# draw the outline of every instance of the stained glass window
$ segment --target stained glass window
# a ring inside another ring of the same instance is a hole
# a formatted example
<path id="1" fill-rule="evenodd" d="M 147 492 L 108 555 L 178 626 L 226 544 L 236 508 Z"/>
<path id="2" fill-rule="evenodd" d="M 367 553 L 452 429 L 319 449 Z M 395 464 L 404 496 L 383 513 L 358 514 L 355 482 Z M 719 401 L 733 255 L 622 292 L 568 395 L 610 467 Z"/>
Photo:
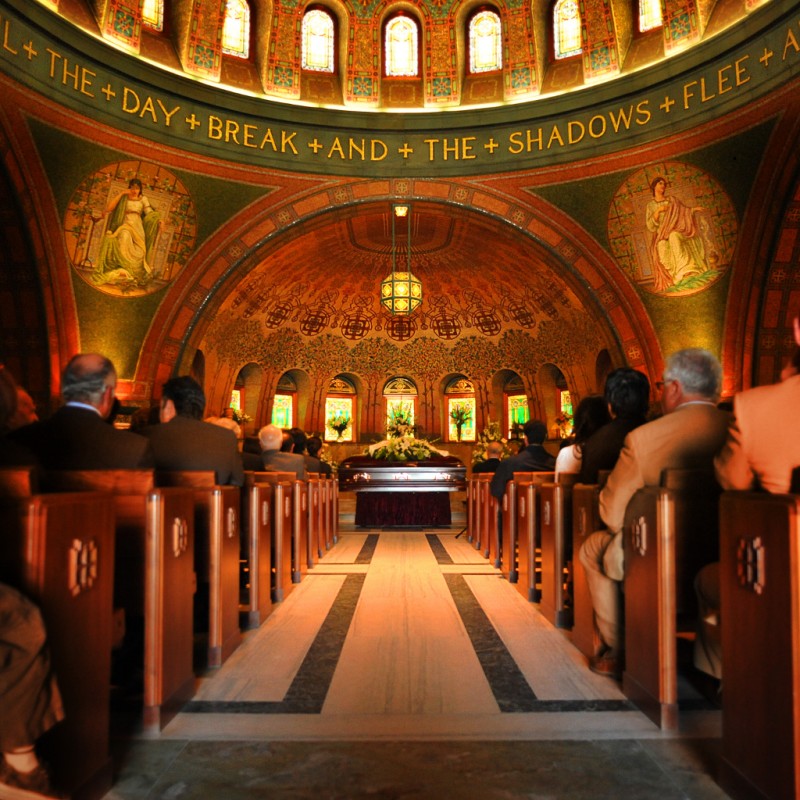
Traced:
<path id="1" fill-rule="evenodd" d="M 320 9 L 311 9 L 304 14 L 302 24 L 302 69 L 334 73 L 334 22 L 330 14 Z"/>
<path id="2" fill-rule="evenodd" d="M 582 52 L 581 41 L 581 20 L 577 0 L 558 0 L 554 7 L 553 15 L 555 52 L 556 59 L 561 59 L 573 56 Z"/>
<path id="3" fill-rule="evenodd" d="M 418 75 L 418 30 L 416 22 L 408 16 L 396 16 L 388 22 L 385 29 L 385 74 L 390 77 L 412 77 Z"/>
<path id="4" fill-rule="evenodd" d="M 412 429 L 415 424 L 415 397 L 411 395 L 397 395 L 386 396 L 386 424 L 387 432 L 391 435 L 410 435 L 414 433 Z"/>
<path id="5" fill-rule="evenodd" d="M 159 31 L 163 31 L 164 13 L 164 0 L 143 0 L 142 11 L 142 21 L 145 26 L 154 30 Z"/>
<path id="6" fill-rule="evenodd" d="M 657 28 L 662 26 L 663 22 L 661 6 L 661 0 L 639 0 L 638 4 L 639 8 L 639 31 L 643 32 Z"/>
<path id="7" fill-rule="evenodd" d="M 273 401 L 272 422 L 275 425 L 283 429 L 287 429 L 293 427 L 293 395 L 283 394 L 276 394 Z"/>
<path id="8" fill-rule="evenodd" d="M 327 396 L 325 403 L 325 414 L 326 424 L 324 437 L 326 441 L 345 441 L 350 442 L 354 440 L 353 431 L 353 397 L 337 397 Z"/>
<path id="9" fill-rule="evenodd" d="M 470 73 L 478 73 L 502 69 L 502 47 L 501 24 L 500 18 L 495 12 L 486 10 L 478 13 L 469 22 L 469 33 Z"/>
<path id="10" fill-rule="evenodd" d="M 507 395 L 507 408 L 508 430 L 505 434 L 510 438 L 517 436 L 521 439 L 521 427 L 530 419 L 527 396 L 523 394 L 521 395 Z"/>
<path id="11" fill-rule="evenodd" d="M 247 0 L 226 0 L 226 5 L 223 29 L 222 44 L 223 53 L 245 59 L 249 57 L 250 23 L 250 8 Z"/>
<path id="12" fill-rule="evenodd" d="M 237 411 L 242 412 L 242 391 L 239 389 L 234 389 L 231 393 L 231 398 L 230 402 L 229 407 Z"/>

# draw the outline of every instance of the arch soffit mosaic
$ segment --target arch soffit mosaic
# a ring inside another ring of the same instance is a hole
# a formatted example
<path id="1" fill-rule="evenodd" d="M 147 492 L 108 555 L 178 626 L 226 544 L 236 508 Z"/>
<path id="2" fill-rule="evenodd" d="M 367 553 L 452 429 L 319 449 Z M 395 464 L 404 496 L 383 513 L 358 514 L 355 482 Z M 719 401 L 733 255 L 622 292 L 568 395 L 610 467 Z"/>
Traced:
<path id="1" fill-rule="evenodd" d="M 445 182 L 401 182 L 405 191 L 414 190 L 413 198 L 386 194 L 388 183 L 384 181 L 358 183 L 358 195 L 369 201 L 332 206 L 329 189 L 248 219 L 251 230 L 268 231 L 248 249 L 242 247 L 242 219 L 233 219 L 226 228 L 237 232 L 237 237 L 225 237 L 222 232 L 214 239 L 226 242 L 213 253 L 200 251 L 180 282 L 163 303 L 143 351 L 160 354 L 161 362 L 155 366 L 161 375 L 168 374 L 204 340 L 211 319 L 229 311 L 240 296 L 241 313 L 257 304 L 248 300 L 248 280 L 279 271 L 303 274 L 303 269 L 286 261 L 297 249 L 292 242 L 324 232 L 334 247 L 352 240 L 353 227 L 379 226 L 381 217 L 388 219 L 388 204 L 399 199 L 417 204 L 420 218 L 445 211 L 460 221 L 456 238 L 463 238 L 469 225 L 492 233 L 482 241 L 511 241 L 516 256 L 507 264 L 518 264 L 521 253 L 535 262 L 544 275 L 566 290 L 572 310 L 588 315 L 613 337 L 612 344 L 630 363 L 652 372 L 661 366 L 657 340 L 638 296 L 612 260 L 571 220 L 558 217 L 551 206 L 537 208 L 538 200 L 532 196 L 526 209 L 504 199 Z M 361 255 L 376 274 L 366 278 L 363 270 L 358 273 L 364 285 L 359 295 L 377 296 L 378 281 L 390 270 L 389 252 L 372 252 L 366 247 Z M 436 277 L 414 254 L 411 268 L 433 281 L 427 288 L 435 287 Z M 342 272 L 329 263 L 331 273 L 341 282 Z M 473 291 L 467 299 L 479 304 L 481 294 Z M 326 299 L 324 287 L 312 299 Z M 356 307 L 365 300 L 347 297 Z M 153 379 L 154 375 L 139 375 L 139 380 Z M 429 233 L 428 246 L 436 250 Z M 509 284 L 507 273 L 502 283 Z"/>

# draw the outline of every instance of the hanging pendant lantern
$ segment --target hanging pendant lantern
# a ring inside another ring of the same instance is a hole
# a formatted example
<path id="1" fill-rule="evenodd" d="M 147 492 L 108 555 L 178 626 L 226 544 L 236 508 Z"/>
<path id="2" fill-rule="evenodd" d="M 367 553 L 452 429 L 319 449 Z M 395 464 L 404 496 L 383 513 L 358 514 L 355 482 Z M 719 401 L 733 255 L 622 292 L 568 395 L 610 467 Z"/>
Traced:
<path id="1" fill-rule="evenodd" d="M 411 228 L 409 219 L 407 227 L 406 269 L 402 271 L 397 271 L 396 224 L 397 217 L 408 217 L 410 210 L 409 205 L 393 205 L 392 222 L 392 273 L 382 281 L 380 289 L 380 299 L 383 306 L 393 315 L 407 315 L 413 313 L 420 305 L 422 301 L 422 284 L 411 271 Z"/>

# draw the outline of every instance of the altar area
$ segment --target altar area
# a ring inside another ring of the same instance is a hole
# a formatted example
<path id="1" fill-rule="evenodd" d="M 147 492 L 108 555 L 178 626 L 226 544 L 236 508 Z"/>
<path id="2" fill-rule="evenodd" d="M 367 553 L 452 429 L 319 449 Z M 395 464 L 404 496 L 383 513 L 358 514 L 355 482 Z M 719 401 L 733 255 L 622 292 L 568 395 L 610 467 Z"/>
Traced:
<path id="1" fill-rule="evenodd" d="M 380 460 L 364 455 L 348 457 L 339 466 L 339 493 L 355 492 L 355 525 L 359 527 L 448 527 L 452 524 L 451 499 L 454 493 L 463 493 L 466 488 L 466 468 L 462 461 L 452 456 L 436 456 L 420 461 L 390 461 Z"/>

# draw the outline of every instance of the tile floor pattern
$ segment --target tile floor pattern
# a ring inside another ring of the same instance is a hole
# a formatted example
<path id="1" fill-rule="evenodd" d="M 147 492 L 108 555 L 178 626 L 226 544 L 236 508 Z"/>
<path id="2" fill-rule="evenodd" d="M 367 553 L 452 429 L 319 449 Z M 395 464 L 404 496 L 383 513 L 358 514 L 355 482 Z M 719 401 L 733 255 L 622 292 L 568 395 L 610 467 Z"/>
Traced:
<path id="1" fill-rule="evenodd" d="M 200 679 L 196 696 L 157 738 L 127 737 L 114 741 L 116 781 L 106 800 L 237 800 L 241 798 L 374 798 L 389 799 L 555 798 L 714 799 L 728 796 L 713 781 L 720 750 L 720 713 L 695 697 L 686 697 L 678 733 L 663 733 L 627 702 L 616 682 L 591 673 L 565 632 L 555 630 L 457 531 L 362 531 L 341 529 L 339 540 L 257 631 L 250 632 L 225 665 Z"/>

